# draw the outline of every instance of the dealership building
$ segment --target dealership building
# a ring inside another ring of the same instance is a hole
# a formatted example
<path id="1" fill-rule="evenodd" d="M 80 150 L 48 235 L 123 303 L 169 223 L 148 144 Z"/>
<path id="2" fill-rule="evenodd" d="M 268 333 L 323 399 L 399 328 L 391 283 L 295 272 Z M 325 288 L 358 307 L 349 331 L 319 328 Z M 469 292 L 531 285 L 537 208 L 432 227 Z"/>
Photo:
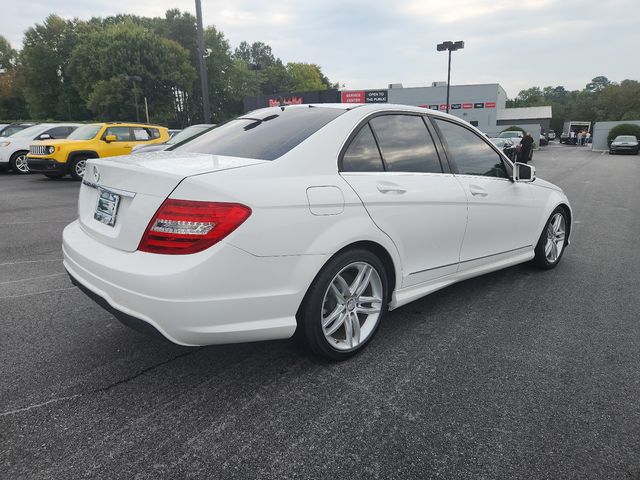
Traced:
<path id="1" fill-rule="evenodd" d="M 540 132 L 548 130 L 552 114 L 551 107 L 506 108 L 507 93 L 497 82 L 490 84 L 454 85 L 450 87 L 449 113 L 469 122 L 490 136 L 495 135 L 510 126 L 518 126 L 531 133 L 535 139 L 539 138 Z M 256 105 L 262 107 L 278 105 L 282 102 L 286 104 L 331 103 L 390 103 L 417 106 L 446 112 L 446 82 L 434 82 L 431 86 L 405 88 L 400 84 L 391 84 L 385 89 L 359 90 L 327 90 L 323 91 L 291 93 L 263 96 L 256 103 L 256 97 L 249 97 L 244 100 L 245 111 L 255 109 Z"/>

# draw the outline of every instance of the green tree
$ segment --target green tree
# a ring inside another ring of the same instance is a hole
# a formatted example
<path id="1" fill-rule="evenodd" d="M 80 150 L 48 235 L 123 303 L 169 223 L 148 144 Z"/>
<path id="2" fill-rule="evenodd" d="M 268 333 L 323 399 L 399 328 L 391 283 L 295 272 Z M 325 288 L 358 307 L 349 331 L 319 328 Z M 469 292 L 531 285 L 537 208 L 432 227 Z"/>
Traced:
<path id="1" fill-rule="evenodd" d="M 640 120 L 637 112 L 640 112 L 640 82 L 633 80 L 624 80 L 619 84 L 611 84 L 600 91 L 594 101 L 594 107 L 597 120 Z"/>
<path id="2" fill-rule="evenodd" d="M 592 79 L 590 83 L 585 86 L 585 90 L 592 93 L 597 93 L 601 91 L 608 86 L 613 84 L 606 76 L 597 76 Z"/>
<path id="3" fill-rule="evenodd" d="M 134 86 L 124 82 L 125 75 L 141 77 L 142 81 L 137 84 L 140 106 L 146 96 L 149 106 L 151 120 L 158 123 L 166 123 L 175 121 L 178 114 L 175 102 L 176 92 L 185 92 L 189 94 L 196 74 L 188 59 L 188 53 L 177 43 L 157 35 L 148 29 L 136 24 L 130 20 L 84 34 L 71 54 L 68 71 L 82 97 L 95 115 L 102 119 L 117 120 L 135 120 Z"/>
<path id="4" fill-rule="evenodd" d="M 287 70 L 294 84 L 293 91 L 304 91 L 325 90 L 329 87 L 327 85 L 323 80 L 323 75 L 319 67 L 315 64 L 301 63 L 287 63 Z"/>
<path id="5" fill-rule="evenodd" d="M 77 43 L 79 20 L 66 20 L 54 15 L 49 15 L 42 24 L 37 24 L 26 31 L 20 56 L 24 78 L 24 94 L 32 117 L 43 119 L 48 118 L 61 120 L 77 119 L 85 119 L 89 114 L 84 104 L 67 73 L 68 62 L 72 51 Z"/>
<path id="6" fill-rule="evenodd" d="M 11 45 L 4 36 L 0 35 L 0 72 L 5 72 L 15 67 L 18 57 L 17 51 L 13 49 Z"/>
<path id="7" fill-rule="evenodd" d="M 632 135 L 640 139 L 640 126 L 633 124 L 621 124 L 614 127 L 609 131 L 607 139 L 609 145 L 617 136 L 622 135 Z"/>

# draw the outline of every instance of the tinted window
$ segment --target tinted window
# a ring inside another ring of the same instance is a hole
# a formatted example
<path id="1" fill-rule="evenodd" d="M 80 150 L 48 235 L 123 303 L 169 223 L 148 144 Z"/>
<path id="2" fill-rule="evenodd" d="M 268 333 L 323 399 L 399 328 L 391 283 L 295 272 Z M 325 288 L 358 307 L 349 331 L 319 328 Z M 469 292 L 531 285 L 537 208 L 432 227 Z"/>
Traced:
<path id="1" fill-rule="evenodd" d="M 370 123 L 377 137 L 387 171 L 404 172 L 442 172 L 435 147 L 422 117 L 406 115 L 384 115 L 372 119 Z"/>
<path id="2" fill-rule="evenodd" d="M 254 112 L 215 128 L 208 132 L 188 142 L 172 147 L 168 150 L 173 150 L 269 160 L 273 160 L 285 154 L 345 111 L 341 109 L 322 107 L 308 107 L 307 106 Z"/>
<path id="3" fill-rule="evenodd" d="M 57 127 L 50 129 L 46 132 L 44 133 L 49 134 L 52 139 L 59 139 L 66 138 L 75 128 L 71 127 L 63 126 L 61 127 Z"/>
<path id="4" fill-rule="evenodd" d="M 384 171 L 383 165 L 375 139 L 368 124 L 361 129 L 352 142 L 343 156 L 342 167 L 342 171 Z"/>
<path id="5" fill-rule="evenodd" d="M 149 140 L 152 138 L 150 133 L 149 130 L 141 127 L 135 127 L 133 128 L 132 129 L 133 135 L 133 139 L 137 141 L 144 141 Z"/>
<path id="6" fill-rule="evenodd" d="M 455 163 L 460 174 L 464 174 L 508 178 L 507 172 L 500 156 L 483 140 L 471 131 L 463 127 L 453 123 L 436 119 L 435 121 L 443 135 L 447 145 L 449 154 Z"/>
<path id="7" fill-rule="evenodd" d="M 110 127 L 107 128 L 103 137 L 110 135 L 114 135 L 117 137 L 116 141 L 130 141 L 130 131 L 129 127 Z"/>

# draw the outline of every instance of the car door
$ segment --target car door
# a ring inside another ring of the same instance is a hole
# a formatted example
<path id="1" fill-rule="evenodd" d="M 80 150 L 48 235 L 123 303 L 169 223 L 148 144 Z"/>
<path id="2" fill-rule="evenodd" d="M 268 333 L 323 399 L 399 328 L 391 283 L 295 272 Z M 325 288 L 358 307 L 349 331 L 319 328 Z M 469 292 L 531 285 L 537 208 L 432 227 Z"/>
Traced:
<path id="1" fill-rule="evenodd" d="M 379 228 L 388 235 L 395 244 L 401 257 L 403 274 L 402 287 L 414 285 L 453 273 L 457 270 L 459 252 L 465 229 L 467 213 L 466 196 L 460 184 L 448 170 L 448 165 L 443 169 L 431 134 L 421 115 L 397 114 L 386 114 L 374 117 L 362 126 L 341 156 L 341 175 L 352 187 L 359 196 L 372 219 Z"/>
<path id="2" fill-rule="evenodd" d="M 494 262 L 499 255 L 514 256 L 522 253 L 532 248 L 532 229 L 537 228 L 537 209 L 531 191 L 531 184 L 515 182 L 510 179 L 511 167 L 492 146 L 473 130 L 459 123 L 442 119 L 433 119 L 445 146 L 446 153 L 456 177 L 466 192 L 469 204 L 469 217 L 465 236 L 460 255 L 461 269 L 472 268 L 476 265 Z"/>
<path id="3" fill-rule="evenodd" d="M 130 154 L 135 142 L 131 140 L 131 129 L 127 126 L 113 126 L 106 128 L 102 137 L 103 141 L 107 136 L 112 135 L 116 136 L 116 140 L 112 142 L 107 143 L 103 149 L 104 155 L 100 156 L 110 156 L 125 155 Z"/>

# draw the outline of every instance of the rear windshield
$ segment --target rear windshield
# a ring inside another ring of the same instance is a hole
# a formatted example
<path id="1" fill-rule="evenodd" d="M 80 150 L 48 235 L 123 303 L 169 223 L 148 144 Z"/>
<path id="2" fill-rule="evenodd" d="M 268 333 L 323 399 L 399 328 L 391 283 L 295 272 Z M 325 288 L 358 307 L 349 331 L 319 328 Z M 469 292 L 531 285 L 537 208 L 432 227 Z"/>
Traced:
<path id="1" fill-rule="evenodd" d="M 346 111 L 341 109 L 321 107 L 304 107 L 288 108 L 272 110 L 265 112 L 253 112 L 221 125 L 202 135 L 183 144 L 174 146 L 168 149 L 184 152 L 202 153 L 267 160 L 273 160 L 283 155 L 340 115 Z"/>

